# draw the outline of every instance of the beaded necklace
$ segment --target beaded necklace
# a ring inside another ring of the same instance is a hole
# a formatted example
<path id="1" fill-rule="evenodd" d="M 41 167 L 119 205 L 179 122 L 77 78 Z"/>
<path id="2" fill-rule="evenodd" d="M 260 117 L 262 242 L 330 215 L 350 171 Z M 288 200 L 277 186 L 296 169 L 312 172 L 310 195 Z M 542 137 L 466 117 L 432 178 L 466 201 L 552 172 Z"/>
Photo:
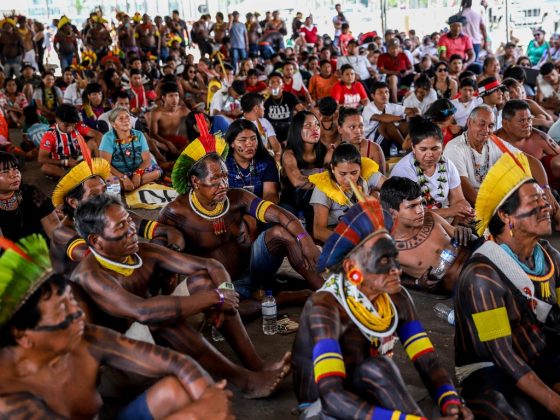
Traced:
<path id="1" fill-rule="evenodd" d="M 418 179 L 418 183 L 422 192 L 422 198 L 425 206 L 429 209 L 438 208 L 442 208 L 442 203 L 436 200 L 430 189 L 428 180 L 424 173 L 424 171 L 414 156 L 413 161 L 413 165 L 415 166 Z M 442 198 L 445 198 L 444 189 L 444 185 L 448 182 L 446 172 L 447 172 L 446 168 L 445 159 L 441 156 L 436 165 L 436 170 L 438 185 L 438 189 L 435 196 Z"/>
<path id="2" fill-rule="evenodd" d="M 116 138 L 115 142 L 117 143 L 120 155 L 121 155 L 122 161 L 127 170 L 128 173 L 132 173 L 137 169 L 136 160 L 136 152 L 134 144 L 137 140 L 138 136 L 134 135 L 130 135 L 128 139 L 119 139 L 115 130 L 115 138 Z M 128 148 L 124 151 L 122 145 L 126 143 L 130 143 L 132 150 L 128 149 Z M 129 165 L 128 158 L 132 157 L 132 165 Z"/>
<path id="3" fill-rule="evenodd" d="M 214 210 L 207 210 L 200 202 L 195 192 L 192 189 L 189 193 L 189 203 L 193 211 L 199 216 L 204 219 L 212 222 L 213 231 L 215 235 L 220 235 L 226 233 L 226 226 L 223 217 L 229 210 L 230 203 L 227 195 L 225 202 L 219 203 L 216 206 Z"/>
<path id="4" fill-rule="evenodd" d="M 470 152 L 472 162 L 475 173 L 475 177 L 478 182 L 482 183 L 490 167 L 490 154 L 488 140 L 483 147 L 486 149 L 486 157 L 483 165 L 477 164 L 473 149 L 469 143 L 467 137 L 466 132 L 463 135 L 467 146 Z"/>
<path id="5" fill-rule="evenodd" d="M 5 199 L 0 199 L 0 210 L 7 211 L 13 211 L 18 207 L 22 197 L 21 198 L 21 194 L 18 190 L 18 192 L 14 192 L 9 198 Z"/>
<path id="6" fill-rule="evenodd" d="M 242 180 L 244 189 L 247 186 L 251 186 L 253 185 L 252 180 L 252 176 L 254 173 L 254 159 L 251 159 L 249 166 L 249 173 L 245 176 L 241 171 L 241 169 L 234 157 L 234 162 L 237 170 L 237 174 L 238 174 L 237 178 Z M 250 183 L 246 184 L 245 179 L 248 178 L 249 182 Z"/>

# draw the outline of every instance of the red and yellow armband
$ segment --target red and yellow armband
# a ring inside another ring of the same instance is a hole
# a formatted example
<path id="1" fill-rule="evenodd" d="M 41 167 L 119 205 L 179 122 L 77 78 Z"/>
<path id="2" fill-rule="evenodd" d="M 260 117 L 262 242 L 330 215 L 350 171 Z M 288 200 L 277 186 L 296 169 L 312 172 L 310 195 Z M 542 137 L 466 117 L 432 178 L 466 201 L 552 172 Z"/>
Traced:
<path id="1" fill-rule="evenodd" d="M 138 230 L 138 234 L 142 237 L 148 240 L 151 240 L 154 236 L 154 234 L 159 224 L 159 223 L 154 221 L 148 220 L 142 220 L 139 226 Z"/>
<path id="2" fill-rule="evenodd" d="M 434 348 L 424 329 L 418 320 L 415 320 L 404 323 L 398 330 L 398 335 L 409 358 L 414 362 L 419 357 L 427 353 L 434 352 Z"/>
<path id="3" fill-rule="evenodd" d="M 345 367 L 340 346 L 337 340 L 333 339 L 323 339 L 316 344 L 313 349 L 314 375 L 317 384 L 321 379 L 332 376 L 346 377 Z"/>
<path id="4" fill-rule="evenodd" d="M 437 388 L 435 392 L 435 399 L 439 408 L 444 416 L 448 405 L 452 404 L 461 405 L 463 404 L 457 392 L 453 386 L 448 384 L 444 384 Z"/>
<path id="5" fill-rule="evenodd" d="M 84 246 L 87 248 L 87 245 L 84 239 L 78 236 L 74 236 L 74 237 L 70 239 L 67 243 L 66 248 L 66 254 L 68 258 L 72 261 L 77 261 L 75 254 L 74 256 L 74 251 L 78 248 Z"/>
<path id="6" fill-rule="evenodd" d="M 429 420 L 425 417 L 417 416 L 418 415 L 405 414 L 398 410 L 390 410 L 379 407 L 375 407 L 372 417 L 372 420 Z"/>
<path id="7" fill-rule="evenodd" d="M 253 201 L 251 202 L 250 207 L 249 214 L 254 217 L 258 220 L 262 222 L 266 222 L 265 217 L 264 217 L 267 210 L 273 203 L 269 201 L 263 200 L 259 197 L 255 197 Z"/>

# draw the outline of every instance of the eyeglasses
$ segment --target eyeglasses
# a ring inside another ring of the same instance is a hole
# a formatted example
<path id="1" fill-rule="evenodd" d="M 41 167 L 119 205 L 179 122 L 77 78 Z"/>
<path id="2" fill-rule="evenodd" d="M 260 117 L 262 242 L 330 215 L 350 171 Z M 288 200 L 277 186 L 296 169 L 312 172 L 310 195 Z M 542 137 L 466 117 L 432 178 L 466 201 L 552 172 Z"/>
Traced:
<path id="1" fill-rule="evenodd" d="M 448 72 L 448 69 L 446 68 L 440 68 L 435 71 L 439 72 Z"/>

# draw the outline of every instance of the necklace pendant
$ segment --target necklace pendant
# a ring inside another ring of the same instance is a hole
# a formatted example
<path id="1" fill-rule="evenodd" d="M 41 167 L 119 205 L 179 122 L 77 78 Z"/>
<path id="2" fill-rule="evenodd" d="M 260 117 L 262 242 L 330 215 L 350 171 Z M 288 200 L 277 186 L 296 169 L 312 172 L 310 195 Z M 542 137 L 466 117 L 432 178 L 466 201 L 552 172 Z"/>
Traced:
<path id="1" fill-rule="evenodd" d="M 221 216 L 219 219 L 215 220 L 212 223 L 214 236 L 215 235 L 217 236 L 226 233 L 226 228 L 224 220 Z"/>
<path id="2" fill-rule="evenodd" d="M 131 153 L 130 149 L 126 149 L 125 154 L 127 157 L 130 157 Z"/>

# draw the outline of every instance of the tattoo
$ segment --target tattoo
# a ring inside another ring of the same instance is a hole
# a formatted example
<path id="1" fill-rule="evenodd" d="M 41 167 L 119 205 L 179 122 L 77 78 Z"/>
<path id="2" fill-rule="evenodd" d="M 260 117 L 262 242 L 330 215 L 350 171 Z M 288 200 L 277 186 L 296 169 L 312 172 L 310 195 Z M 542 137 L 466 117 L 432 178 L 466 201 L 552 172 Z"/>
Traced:
<path id="1" fill-rule="evenodd" d="M 435 222 L 433 216 L 428 211 L 425 216 L 424 224 L 418 233 L 412 238 L 405 241 L 395 241 L 396 248 L 400 251 L 413 249 L 419 246 L 427 240 L 435 226 Z"/>
<path id="2" fill-rule="evenodd" d="M 28 392 L 17 392 L 19 393 L 6 394 L 0 395 L 0 419 L 4 420 L 17 419 L 15 418 L 35 419 L 46 418 L 56 420 L 63 420 L 67 418 L 53 411 L 47 406 L 43 400 Z"/>

